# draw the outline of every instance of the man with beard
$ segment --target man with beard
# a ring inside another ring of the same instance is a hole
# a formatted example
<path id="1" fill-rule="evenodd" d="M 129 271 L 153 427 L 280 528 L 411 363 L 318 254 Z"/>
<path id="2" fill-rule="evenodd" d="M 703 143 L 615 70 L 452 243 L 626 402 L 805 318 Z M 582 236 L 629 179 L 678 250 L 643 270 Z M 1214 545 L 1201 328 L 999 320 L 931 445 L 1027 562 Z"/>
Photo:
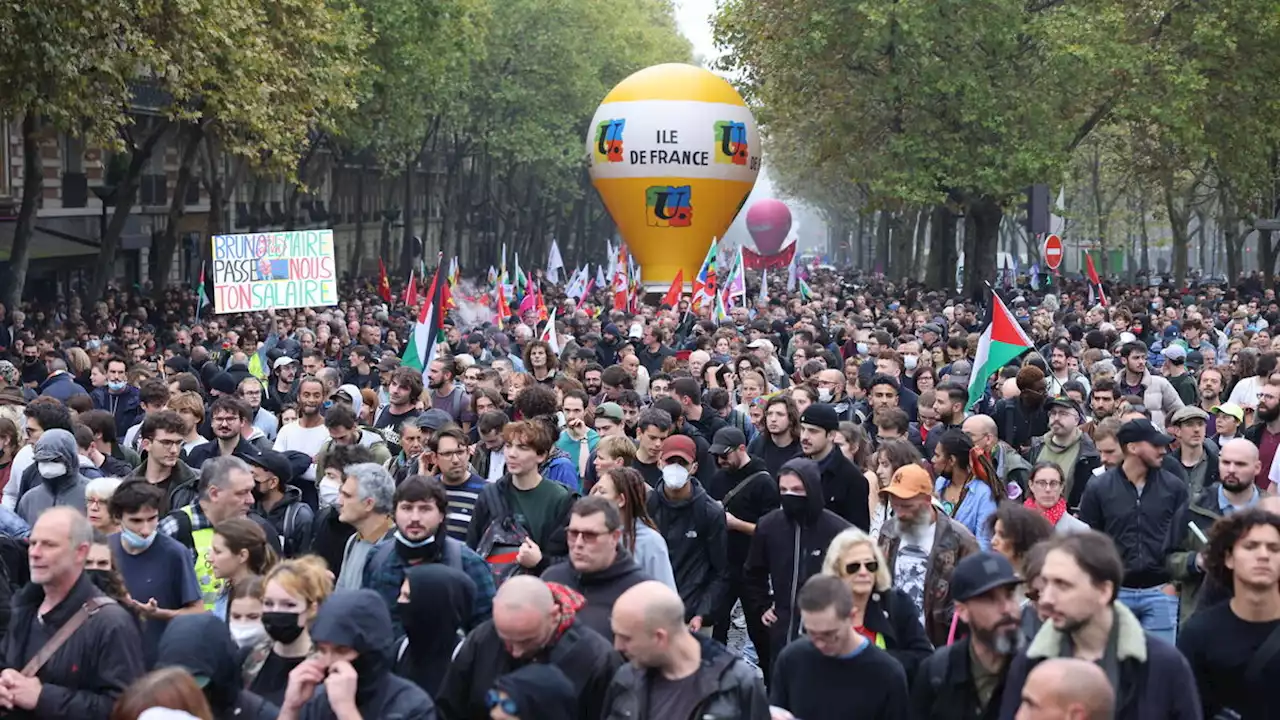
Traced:
<path id="1" fill-rule="evenodd" d="M 968 392 L 965 387 L 956 383 L 947 382 L 939 385 L 934 392 L 934 400 L 932 408 L 938 417 L 938 425 L 931 429 L 924 441 L 924 457 L 933 458 L 938 442 L 947 430 L 961 428 L 965 418 L 965 407 L 968 403 Z"/>
<path id="2" fill-rule="evenodd" d="M 465 627 L 469 630 L 488 620 L 492 612 L 492 601 L 496 590 L 492 573 L 484 560 L 462 542 L 448 535 L 446 521 L 449 511 L 449 502 L 444 487 L 437 480 L 415 474 L 396 487 L 394 498 L 395 539 L 376 548 L 365 565 L 362 586 L 378 593 L 387 604 L 397 636 L 402 633 L 402 620 L 399 616 L 398 598 L 408 568 L 427 563 L 440 563 L 465 573 L 476 586 L 470 618 Z"/>
<path id="3" fill-rule="evenodd" d="M 1072 511 L 1078 507 L 1085 488 L 1095 469 L 1101 465 L 1101 460 L 1092 439 L 1080 430 L 1080 410 L 1073 401 L 1062 395 L 1045 402 L 1049 420 L 1049 431 L 1042 436 L 1033 439 L 1028 460 L 1034 465 L 1040 462 L 1053 462 L 1064 471 L 1065 483 L 1062 495 L 1067 498 L 1067 505 Z"/>
<path id="4" fill-rule="evenodd" d="M 297 361 L 293 358 L 286 355 L 278 358 L 272 363 L 273 377 L 267 387 L 263 406 L 274 412 L 278 412 L 286 406 L 295 402 L 297 390 L 296 382 L 298 369 Z"/>
<path id="5" fill-rule="evenodd" d="M 1012 720 L 1021 701 L 1029 673 L 1048 658 L 1072 657 L 1101 665 L 1116 692 L 1117 705 L 1114 717 L 1118 720 L 1137 720 L 1141 718 L 1199 718 L 1200 702 L 1194 677 L 1186 661 L 1172 645 L 1144 631 L 1126 603 L 1116 601 L 1126 571 L 1119 553 L 1109 537 L 1095 531 L 1054 537 L 1049 543 L 1040 577 L 1042 585 L 1037 610 L 1047 619 L 1027 648 L 1014 659 L 1008 671 L 1002 701 L 1001 720 Z"/>
<path id="6" fill-rule="evenodd" d="M 1090 388 L 1090 382 L 1086 376 L 1077 371 L 1071 370 L 1070 365 L 1074 355 L 1070 342 L 1060 340 L 1053 345 L 1050 351 L 1050 373 L 1046 376 L 1047 392 L 1052 395 L 1065 394 L 1065 385 L 1069 382 L 1078 382 L 1084 385 L 1086 395 Z"/>
<path id="7" fill-rule="evenodd" d="M 422 412 L 418 406 L 423 387 L 422 373 L 410 367 L 399 367 L 393 372 L 389 389 L 389 403 L 378 415 L 375 421 L 375 428 L 379 429 L 389 444 L 400 446 L 397 429 L 409 418 L 418 416 Z"/>
<path id="8" fill-rule="evenodd" d="M 1124 575 L 1115 592 L 1119 600 L 1127 606 L 1146 631 L 1172 644 L 1176 633 L 1177 617 L 1177 597 L 1164 561 L 1166 542 L 1174 516 L 1188 501 L 1187 484 L 1161 467 L 1172 438 L 1160 432 L 1148 419 L 1126 421 L 1116 437 L 1125 457 L 1119 466 L 1089 481 L 1081 500 L 1079 517 L 1094 530 L 1105 533 L 1115 540 L 1123 562 Z"/>
<path id="9" fill-rule="evenodd" d="M 1118 398 L 1116 386 L 1114 379 L 1107 377 L 1101 377 L 1094 383 L 1092 391 L 1089 396 L 1089 403 L 1091 414 L 1090 418 L 1083 428 L 1087 434 L 1092 434 L 1093 427 L 1099 422 L 1115 414 L 1118 403 Z"/>
<path id="10" fill-rule="evenodd" d="M 223 396 L 214 400 L 209 409 L 209 414 L 215 441 L 198 446 L 188 454 L 187 463 L 190 467 L 197 470 L 206 462 L 214 457 L 232 455 L 245 458 L 259 454 L 258 450 L 243 437 L 243 426 L 251 421 L 248 405 L 235 397 Z"/>
<path id="11" fill-rule="evenodd" d="M 1122 369 L 1117 372 L 1116 379 L 1122 396 L 1136 395 L 1143 398 L 1143 404 L 1150 411 L 1153 423 L 1162 428 L 1166 418 L 1185 405 L 1177 392 L 1167 379 L 1150 373 L 1147 366 L 1148 347 L 1142 341 L 1132 341 L 1121 347 L 1121 357 L 1124 364 Z"/>
<path id="12" fill-rule="evenodd" d="M 465 542 L 477 501 L 486 484 L 484 479 L 472 472 L 468 460 L 470 456 L 467 435 L 455 426 L 449 425 L 432 434 L 428 442 L 428 448 L 436 463 L 439 481 L 443 484 L 448 498 L 448 511 L 446 515 L 446 527 L 450 537 Z"/>
<path id="13" fill-rule="evenodd" d="M 1260 455 L 1261 471 L 1257 479 L 1257 486 L 1265 493 L 1274 494 L 1272 475 L 1277 450 L 1280 446 L 1280 384 L 1274 383 L 1268 380 L 1262 387 L 1258 394 L 1256 413 L 1257 423 L 1246 430 L 1243 436 L 1259 448 Z"/>
<path id="14" fill-rule="evenodd" d="M 602 376 L 604 369 L 597 363 L 589 363 L 582 368 L 581 377 L 585 390 L 591 399 L 592 406 L 597 406 L 606 401 L 602 396 Z"/>
<path id="15" fill-rule="evenodd" d="M 469 431 L 475 419 L 471 409 L 471 397 L 462 385 L 456 382 L 457 372 L 454 358 L 446 356 L 437 358 L 430 363 L 428 370 L 428 382 L 432 407 L 446 412 L 454 422 L 460 425 L 465 432 Z"/>
<path id="16" fill-rule="evenodd" d="M 724 505 L 727 530 L 728 591 L 714 618 L 712 635 L 721 642 L 727 642 L 729 616 L 734 604 L 743 597 L 743 571 L 756 525 L 762 517 L 781 506 L 776 482 L 761 460 L 748 454 L 745 435 L 736 428 L 724 428 L 717 432 L 709 450 L 720 470 L 712 476 L 707 487 L 709 494 Z M 759 620 L 765 608 L 743 607 L 750 637 L 761 655 L 767 654 L 767 630 Z"/>
<path id="17" fill-rule="evenodd" d="M 1181 619 L 1185 621 L 1197 609 L 1208 606 L 1212 599 L 1220 599 L 1227 587 L 1216 587 L 1206 573 L 1205 542 L 1214 524 L 1223 517 L 1256 506 L 1262 496 L 1254 483 L 1260 469 L 1258 448 L 1247 440 L 1234 439 L 1222 447 L 1218 459 L 1219 483 L 1205 488 L 1181 509 L 1171 525 L 1170 552 L 1165 563 L 1180 590 Z M 1193 524 L 1198 531 L 1189 530 Z"/>
<path id="18" fill-rule="evenodd" d="M 330 437 L 328 430 L 325 426 L 321 409 L 325 396 L 323 382 L 312 377 L 302 379 L 298 387 L 298 419 L 280 429 L 273 447 L 276 452 L 298 451 L 314 458 Z M 303 477 L 309 480 L 315 480 L 315 469 L 314 463 Z"/>
<path id="19" fill-rule="evenodd" d="M 1033 365 L 1027 365 L 1019 369 L 1015 380 L 1018 394 L 998 401 L 992 413 L 999 429 L 999 438 L 1021 452 L 1027 452 L 1033 439 L 1044 435 L 1048 430 L 1048 414 L 1045 406 L 1046 394 L 1045 376 L 1043 370 Z"/>
<path id="20" fill-rule="evenodd" d="M 799 412 L 792 397 L 780 393 L 769 398 L 764 402 L 765 432 L 758 433 L 748 447 L 748 452 L 751 456 L 762 460 L 767 470 L 775 477 L 785 463 L 800 454 L 799 431 Z"/>
<path id="21" fill-rule="evenodd" d="M 1198 407 L 1208 412 L 1210 417 L 1207 429 L 1207 436 L 1213 438 L 1220 434 L 1217 424 L 1219 406 L 1226 404 L 1221 397 L 1224 382 L 1222 372 L 1215 368 L 1206 368 L 1201 370 L 1198 384 L 1199 396 L 1199 402 Z M 1231 437 L 1234 437 L 1236 431 L 1232 430 Z M 1243 419 L 1243 410 L 1239 414 Z M 1226 443 L 1217 443 L 1221 446 Z"/>
<path id="22" fill-rule="evenodd" d="M 786 714 L 774 711 L 775 720 L 818 720 L 847 718 L 855 706 L 859 717 L 904 719 L 909 717 L 907 678 L 900 663 L 853 627 L 854 599 L 851 589 L 839 578 L 825 574 L 811 577 L 801 589 L 797 601 L 807 635 L 788 645 L 779 655 L 770 688 L 770 706 L 784 710 Z M 1008 603 L 1016 608 L 1011 598 Z"/>
<path id="23" fill-rule="evenodd" d="M 1280 517 L 1259 509 L 1240 511 L 1218 524 L 1205 551 L 1205 565 L 1219 585 L 1233 587 L 1233 598 L 1197 614 L 1187 623 L 1178 639 L 1178 647 L 1189 662 L 1199 688 L 1205 717 L 1261 718 L 1275 716 L 1274 679 L 1280 670 L 1280 648 L 1274 639 L 1280 626 Z"/>
<path id="24" fill-rule="evenodd" d="M 955 566 L 951 581 L 951 592 L 955 602 L 955 612 L 970 630 L 968 636 L 938 650 L 921 665 L 916 678 L 912 700 L 913 718 L 973 718 L 994 719 L 1000 716 L 1004 682 L 1012 656 L 1019 650 L 1019 578 L 1008 560 L 1002 555 L 992 552 L 981 552 L 966 557 Z"/>

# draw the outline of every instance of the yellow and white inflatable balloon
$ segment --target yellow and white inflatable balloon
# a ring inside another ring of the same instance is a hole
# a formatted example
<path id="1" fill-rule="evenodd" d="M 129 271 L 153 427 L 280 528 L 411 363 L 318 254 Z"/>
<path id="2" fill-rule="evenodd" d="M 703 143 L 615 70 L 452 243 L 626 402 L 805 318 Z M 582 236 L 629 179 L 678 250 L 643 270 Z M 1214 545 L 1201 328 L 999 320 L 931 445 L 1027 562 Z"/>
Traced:
<path id="1" fill-rule="evenodd" d="M 663 64 L 640 70 L 622 81 L 605 97 L 590 125 L 587 140 L 591 179 L 631 251 L 641 265 L 645 284 L 666 287 L 682 268 L 686 282 L 695 278 L 712 239 L 723 235 L 743 205 L 756 180 L 761 164 L 761 144 L 753 116 L 740 95 L 726 80 L 702 68 L 684 64 Z"/>

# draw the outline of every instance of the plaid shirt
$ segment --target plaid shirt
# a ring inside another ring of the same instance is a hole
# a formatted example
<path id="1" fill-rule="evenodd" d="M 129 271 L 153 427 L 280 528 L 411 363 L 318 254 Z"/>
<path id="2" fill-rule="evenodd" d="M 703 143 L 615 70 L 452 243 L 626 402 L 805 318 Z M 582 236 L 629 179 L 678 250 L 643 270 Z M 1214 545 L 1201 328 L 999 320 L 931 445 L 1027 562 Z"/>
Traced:
<path id="1" fill-rule="evenodd" d="M 372 563 L 374 555 L 381 552 L 386 543 L 396 543 L 392 537 L 374 548 L 364 571 L 363 588 L 373 590 L 383 597 L 391 610 L 397 636 L 403 632 L 395 612 L 402 583 L 409 565 L 393 548 L 383 563 Z M 492 601 L 497 590 L 490 565 L 474 551 L 459 541 L 449 538 L 448 542 L 458 543 L 461 553 L 461 570 L 474 582 L 476 590 L 472 615 L 465 629 L 469 631 L 490 618 L 492 614 Z M 438 562 L 445 562 L 442 556 Z"/>
<path id="2" fill-rule="evenodd" d="M 184 508 L 175 508 L 158 523 L 158 531 L 181 542 L 177 536 L 180 529 L 179 521 L 176 517 L 178 513 L 185 513 Z M 190 505 L 192 512 L 191 532 L 194 533 L 201 530 L 212 528 L 213 524 L 202 510 L 198 501 Z"/>

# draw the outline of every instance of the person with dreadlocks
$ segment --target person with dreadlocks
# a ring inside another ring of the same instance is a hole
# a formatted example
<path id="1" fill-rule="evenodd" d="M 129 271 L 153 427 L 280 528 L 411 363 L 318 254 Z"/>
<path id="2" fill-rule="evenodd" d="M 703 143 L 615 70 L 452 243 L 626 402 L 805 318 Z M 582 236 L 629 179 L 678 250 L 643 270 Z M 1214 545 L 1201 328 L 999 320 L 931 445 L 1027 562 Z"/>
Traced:
<path id="1" fill-rule="evenodd" d="M 935 483 L 935 492 L 948 516 L 960 522 L 976 536 L 983 551 L 990 550 L 991 536 L 988 519 L 995 511 L 999 500 L 1006 496 L 998 486 L 997 475 L 988 456 L 976 449 L 972 440 L 961 430 L 952 429 L 945 432 L 939 440 L 932 461 L 938 477 Z"/>

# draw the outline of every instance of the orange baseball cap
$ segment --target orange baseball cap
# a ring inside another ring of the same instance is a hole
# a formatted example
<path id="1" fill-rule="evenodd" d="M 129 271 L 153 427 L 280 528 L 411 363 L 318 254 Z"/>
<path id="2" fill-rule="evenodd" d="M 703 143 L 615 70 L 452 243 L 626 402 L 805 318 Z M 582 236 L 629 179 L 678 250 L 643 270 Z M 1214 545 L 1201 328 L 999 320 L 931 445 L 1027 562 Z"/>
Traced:
<path id="1" fill-rule="evenodd" d="M 881 493 L 887 493 L 902 499 L 910 499 L 921 496 L 933 496 L 933 482 L 928 471 L 918 464 L 913 463 L 900 468 L 893 474 L 889 486 L 880 490 Z"/>

